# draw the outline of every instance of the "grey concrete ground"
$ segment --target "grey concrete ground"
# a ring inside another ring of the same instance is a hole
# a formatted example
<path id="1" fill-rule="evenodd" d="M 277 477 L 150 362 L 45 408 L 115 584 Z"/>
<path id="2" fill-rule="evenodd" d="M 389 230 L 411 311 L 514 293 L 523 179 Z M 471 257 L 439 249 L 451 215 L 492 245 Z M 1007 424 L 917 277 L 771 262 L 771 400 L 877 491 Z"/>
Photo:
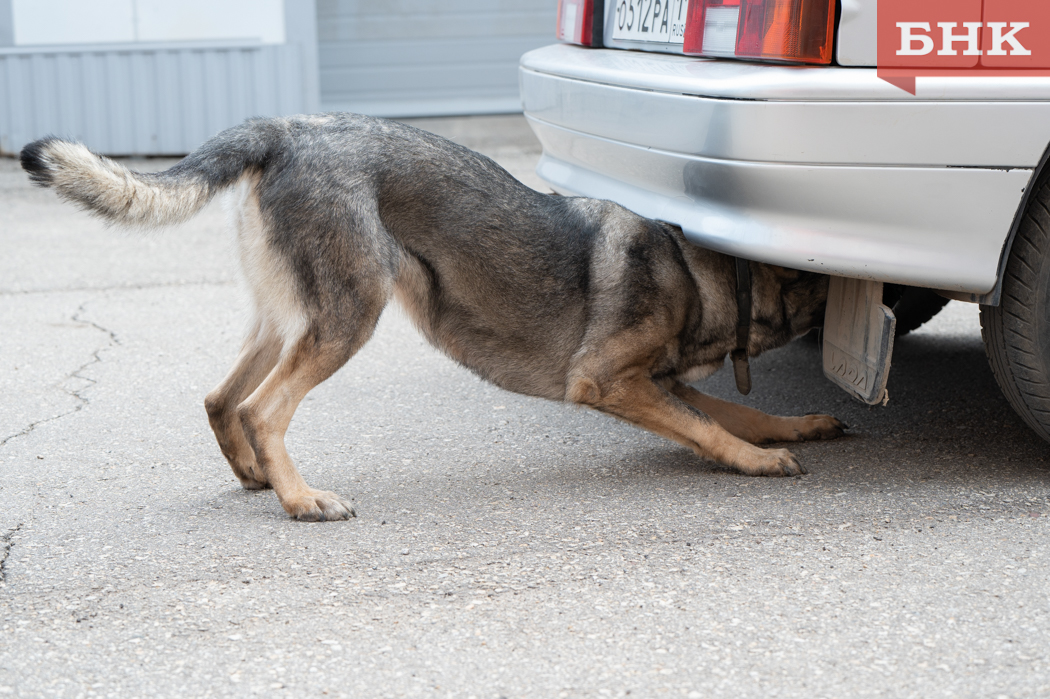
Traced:
<path id="1" fill-rule="evenodd" d="M 347 523 L 303 524 L 288 520 L 272 494 L 241 491 L 210 436 L 201 402 L 235 357 L 246 317 L 220 207 L 177 229 L 140 236 L 106 228 L 46 192 L 30 189 L 14 161 L 0 161 L 0 697 L 346 696 L 351 697 L 1028 697 L 1050 695 L 1049 450 L 1009 411 L 983 356 L 975 307 L 953 303 L 934 323 L 898 343 L 887 408 L 858 406 L 822 378 L 815 345 L 800 342 L 756 360 L 751 404 L 775 413 L 833 412 L 853 426 L 847 439 L 795 447 L 811 474 L 793 479 L 750 479 L 701 462 L 680 446 L 598 415 L 498 391 L 459 368 L 425 344 L 398 312 L 387 312 L 372 343 L 303 404 L 289 432 L 289 447 L 309 483 L 353 497 L 359 518 Z M 532 185 L 538 150 L 519 117 L 425 122 L 493 155 Z M 723 371 L 702 385 L 717 396 L 735 398 L 731 377 Z"/>

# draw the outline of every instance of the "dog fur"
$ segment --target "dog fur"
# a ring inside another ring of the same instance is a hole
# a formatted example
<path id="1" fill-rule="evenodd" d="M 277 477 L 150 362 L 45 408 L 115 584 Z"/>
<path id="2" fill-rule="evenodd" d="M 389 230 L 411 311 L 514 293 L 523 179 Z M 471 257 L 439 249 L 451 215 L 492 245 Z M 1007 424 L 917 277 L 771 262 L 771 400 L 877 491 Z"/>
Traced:
<path id="1" fill-rule="evenodd" d="M 234 189 L 236 230 L 241 260 L 254 303 L 255 319 L 232 371 L 206 398 L 206 411 L 222 452 L 245 489 L 273 488 L 286 512 L 301 520 L 340 520 L 355 515 L 349 503 L 337 494 L 312 489 L 303 481 L 284 448 L 284 436 L 296 407 L 309 391 L 336 371 L 368 341 L 385 305 L 395 296 L 430 342 L 481 377 L 513 392 L 588 406 L 677 441 L 701 455 L 751 475 L 796 475 L 805 471 L 787 449 L 760 449 L 753 444 L 838 437 L 845 425 L 830 416 L 778 417 L 704 395 L 686 384 L 718 370 L 736 343 L 735 267 L 732 258 L 688 244 L 678 227 L 640 217 L 609 201 L 543 195 L 523 185 L 488 158 L 436 136 L 399 123 L 350 114 L 252 120 L 221 133 L 165 173 L 138 174 L 77 144 L 48 137 L 24 147 L 20 160 L 33 181 L 111 222 L 151 228 L 188 220 L 219 191 Z M 752 315 L 748 351 L 753 356 L 789 341 L 822 322 L 828 283 L 826 276 L 752 262 Z"/>

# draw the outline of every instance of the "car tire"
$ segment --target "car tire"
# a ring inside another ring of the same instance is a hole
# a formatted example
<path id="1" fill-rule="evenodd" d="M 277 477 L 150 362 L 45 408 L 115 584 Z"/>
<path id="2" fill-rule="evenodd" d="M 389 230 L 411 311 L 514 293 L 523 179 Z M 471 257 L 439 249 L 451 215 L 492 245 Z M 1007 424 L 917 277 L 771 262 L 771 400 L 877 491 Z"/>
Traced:
<path id="1" fill-rule="evenodd" d="M 928 289 L 915 287 L 910 287 L 893 284 L 885 284 L 883 294 L 883 304 L 891 308 L 897 320 L 895 333 L 896 337 L 900 337 L 918 328 L 930 320 L 942 310 L 949 300 Z"/>
<path id="2" fill-rule="evenodd" d="M 1020 417 L 1045 440 L 1050 441 L 1050 211 L 1050 177 L 1041 182 L 1028 204 L 1010 251 L 1003 277 L 1000 306 L 980 306 L 982 336 L 992 371 L 1005 397 Z"/>

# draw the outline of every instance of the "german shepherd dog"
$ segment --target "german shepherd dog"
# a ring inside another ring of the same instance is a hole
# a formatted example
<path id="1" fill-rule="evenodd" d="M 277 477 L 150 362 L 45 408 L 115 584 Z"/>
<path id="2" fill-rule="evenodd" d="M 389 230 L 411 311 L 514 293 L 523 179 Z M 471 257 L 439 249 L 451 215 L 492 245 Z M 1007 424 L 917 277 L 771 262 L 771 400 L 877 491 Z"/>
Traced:
<path id="1" fill-rule="evenodd" d="M 348 114 L 255 119 L 222 132 L 166 172 L 138 174 L 73 142 L 48 137 L 25 146 L 20 161 L 33 181 L 113 223 L 153 228 L 187 220 L 222 190 L 231 190 L 241 262 L 254 302 L 254 321 L 232 370 L 206 398 L 205 407 L 220 448 L 244 489 L 273 488 L 287 514 L 304 521 L 345 520 L 356 514 L 345 498 L 307 486 L 286 451 L 283 438 L 296 408 L 307 393 L 343 366 L 369 339 L 386 304 L 395 296 L 430 342 L 482 378 L 513 392 L 591 407 L 681 443 L 699 454 L 750 475 L 795 475 L 806 472 L 787 449 L 761 449 L 752 444 L 834 438 L 846 427 L 831 416 L 779 417 L 704 395 L 686 384 L 716 371 L 736 344 L 737 310 L 735 259 L 689 244 L 678 227 L 641 217 L 609 201 L 542 194 L 523 185 L 488 158 L 439 137 L 396 122 Z M 752 356 L 784 344 L 822 322 L 829 278 L 751 261 L 751 321 L 745 349 Z"/>

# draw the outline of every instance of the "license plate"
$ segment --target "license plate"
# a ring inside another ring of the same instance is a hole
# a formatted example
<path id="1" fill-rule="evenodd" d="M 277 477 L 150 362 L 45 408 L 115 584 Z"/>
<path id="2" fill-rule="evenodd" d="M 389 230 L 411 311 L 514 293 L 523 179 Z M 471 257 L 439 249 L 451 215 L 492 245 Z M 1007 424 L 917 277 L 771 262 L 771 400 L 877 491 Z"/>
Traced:
<path id="1" fill-rule="evenodd" d="M 612 35 L 614 40 L 639 41 L 670 44 L 683 44 L 689 0 L 616 0 L 616 12 Z"/>

